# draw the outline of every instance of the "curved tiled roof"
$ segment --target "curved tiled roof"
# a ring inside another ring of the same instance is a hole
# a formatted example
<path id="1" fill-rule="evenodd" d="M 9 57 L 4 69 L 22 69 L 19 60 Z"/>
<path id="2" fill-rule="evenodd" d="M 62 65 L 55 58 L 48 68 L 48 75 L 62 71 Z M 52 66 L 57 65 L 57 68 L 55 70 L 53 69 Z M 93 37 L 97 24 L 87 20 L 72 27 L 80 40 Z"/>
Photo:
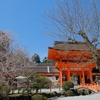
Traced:
<path id="1" fill-rule="evenodd" d="M 66 50 L 90 50 L 88 46 L 83 42 L 76 43 L 70 42 L 60 42 L 56 41 L 54 44 L 53 48 L 52 46 L 53 49 Z"/>
<path id="2" fill-rule="evenodd" d="M 40 73 L 39 72 L 45 73 L 49 72 L 47 71 L 49 66 L 50 73 L 59 73 L 59 70 L 55 68 L 54 64 L 52 63 L 39 63 L 35 64 L 31 67 L 28 68 L 32 70 L 33 68 L 34 72 Z"/>

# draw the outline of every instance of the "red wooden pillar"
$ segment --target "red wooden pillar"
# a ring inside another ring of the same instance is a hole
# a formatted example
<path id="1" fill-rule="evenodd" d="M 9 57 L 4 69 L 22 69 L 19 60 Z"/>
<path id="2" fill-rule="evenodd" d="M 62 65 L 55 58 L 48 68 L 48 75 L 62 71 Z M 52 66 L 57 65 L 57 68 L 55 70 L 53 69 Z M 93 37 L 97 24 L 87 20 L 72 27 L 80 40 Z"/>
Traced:
<path id="1" fill-rule="evenodd" d="M 82 82 L 82 77 L 81 72 L 79 73 L 80 79 L 80 85 Z"/>
<path id="2" fill-rule="evenodd" d="M 93 84 L 92 74 L 92 70 L 91 69 L 89 70 L 90 80 L 91 84 Z"/>
<path id="3" fill-rule="evenodd" d="M 68 67 L 67 76 L 67 80 L 70 81 L 70 67 Z"/>
<path id="4" fill-rule="evenodd" d="M 60 86 L 62 86 L 62 69 L 60 69 L 60 78 L 59 76 L 60 80 Z"/>
<path id="5" fill-rule="evenodd" d="M 82 84 L 85 84 L 85 77 L 84 72 L 84 68 L 82 68 Z"/>
<path id="6" fill-rule="evenodd" d="M 68 82 L 68 77 L 67 72 L 66 70 L 66 78 Z"/>

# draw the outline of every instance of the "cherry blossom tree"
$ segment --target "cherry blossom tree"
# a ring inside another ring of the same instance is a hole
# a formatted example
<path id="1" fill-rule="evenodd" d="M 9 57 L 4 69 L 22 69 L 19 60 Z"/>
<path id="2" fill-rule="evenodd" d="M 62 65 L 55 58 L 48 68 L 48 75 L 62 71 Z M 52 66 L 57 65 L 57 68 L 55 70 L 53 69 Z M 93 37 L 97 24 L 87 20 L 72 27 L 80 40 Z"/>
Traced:
<path id="1" fill-rule="evenodd" d="M 13 45 L 13 38 L 10 36 L 12 35 L 6 32 L 0 31 L 0 76 L 2 77 L 1 80 L 2 81 L 3 76 L 2 78 L 3 72 L 5 76 L 5 73 L 8 74 L 13 72 L 14 73 L 19 70 L 20 70 L 24 67 L 26 67 L 30 66 L 29 56 L 25 49 L 22 47 L 18 47 L 17 45 Z"/>

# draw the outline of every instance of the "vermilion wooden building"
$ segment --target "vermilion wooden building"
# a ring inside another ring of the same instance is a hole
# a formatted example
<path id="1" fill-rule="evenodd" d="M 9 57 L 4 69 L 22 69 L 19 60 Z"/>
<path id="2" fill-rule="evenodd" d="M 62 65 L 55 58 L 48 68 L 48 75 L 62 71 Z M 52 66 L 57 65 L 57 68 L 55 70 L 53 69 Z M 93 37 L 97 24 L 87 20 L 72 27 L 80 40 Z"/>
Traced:
<path id="1" fill-rule="evenodd" d="M 71 76 L 77 76 L 78 80 L 79 85 L 80 84 L 82 83 L 84 84 L 86 83 L 86 79 L 88 78 L 90 79 L 90 83 L 93 84 L 94 80 L 94 79 L 95 76 L 99 76 L 100 74 L 98 71 L 97 73 L 95 72 L 94 74 L 93 69 L 97 68 L 96 67 L 96 63 L 92 61 L 93 59 L 91 52 L 87 45 L 84 43 L 80 43 L 64 42 L 59 42 L 57 41 L 55 42 L 53 47 L 49 47 L 48 50 L 48 59 L 54 61 L 55 63 L 55 67 L 60 71 L 59 76 L 60 85 L 62 85 L 63 79 L 69 81 L 71 81 Z M 97 51 L 100 53 L 100 50 Z"/>

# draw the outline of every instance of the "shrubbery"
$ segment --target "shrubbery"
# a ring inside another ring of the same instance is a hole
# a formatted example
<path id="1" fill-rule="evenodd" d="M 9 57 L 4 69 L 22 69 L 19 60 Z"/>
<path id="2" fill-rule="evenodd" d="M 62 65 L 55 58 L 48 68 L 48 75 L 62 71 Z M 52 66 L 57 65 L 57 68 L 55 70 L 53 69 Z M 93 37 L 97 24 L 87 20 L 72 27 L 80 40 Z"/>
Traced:
<path id="1" fill-rule="evenodd" d="M 88 95 L 92 93 L 90 89 L 78 89 L 77 92 L 81 95 Z"/>
<path id="2" fill-rule="evenodd" d="M 83 94 L 83 89 L 79 89 L 79 90 L 76 91 L 81 95 Z"/>
<path id="3" fill-rule="evenodd" d="M 36 93 L 38 93 L 38 90 L 44 88 L 48 88 L 50 86 L 51 82 L 52 81 L 48 78 L 43 76 L 36 75 L 35 80 L 32 80 L 35 82 L 32 87 L 34 87 L 32 88 L 36 90 Z"/>
<path id="4" fill-rule="evenodd" d="M 63 81 L 62 88 L 66 91 L 70 89 L 70 88 L 74 88 L 74 86 L 73 82 L 65 81 L 64 83 Z"/>
<path id="5" fill-rule="evenodd" d="M 72 96 L 77 95 L 75 96 L 82 95 L 87 95 L 91 94 L 91 90 L 87 89 L 74 89 L 74 84 L 71 82 L 65 81 L 67 82 L 63 82 L 62 86 L 63 90 L 61 91 L 61 95 L 68 96 Z"/>
<path id="6" fill-rule="evenodd" d="M 66 96 L 74 96 L 74 94 L 72 90 L 67 90 L 66 92 Z"/>
<path id="7" fill-rule="evenodd" d="M 87 89 L 83 91 L 85 95 L 89 95 L 90 91 L 91 90 Z"/>
<path id="8" fill-rule="evenodd" d="M 47 100 L 47 97 L 43 96 L 39 94 L 34 95 L 32 96 L 32 100 Z"/>
<path id="9" fill-rule="evenodd" d="M 1 83 L 0 86 L 0 100 L 8 100 L 9 96 L 9 89 L 6 85 Z"/>
<path id="10" fill-rule="evenodd" d="M 66 91 L 64 90 L 62 90 L 60 91 L 61 95 L 66 95 Z"/>

